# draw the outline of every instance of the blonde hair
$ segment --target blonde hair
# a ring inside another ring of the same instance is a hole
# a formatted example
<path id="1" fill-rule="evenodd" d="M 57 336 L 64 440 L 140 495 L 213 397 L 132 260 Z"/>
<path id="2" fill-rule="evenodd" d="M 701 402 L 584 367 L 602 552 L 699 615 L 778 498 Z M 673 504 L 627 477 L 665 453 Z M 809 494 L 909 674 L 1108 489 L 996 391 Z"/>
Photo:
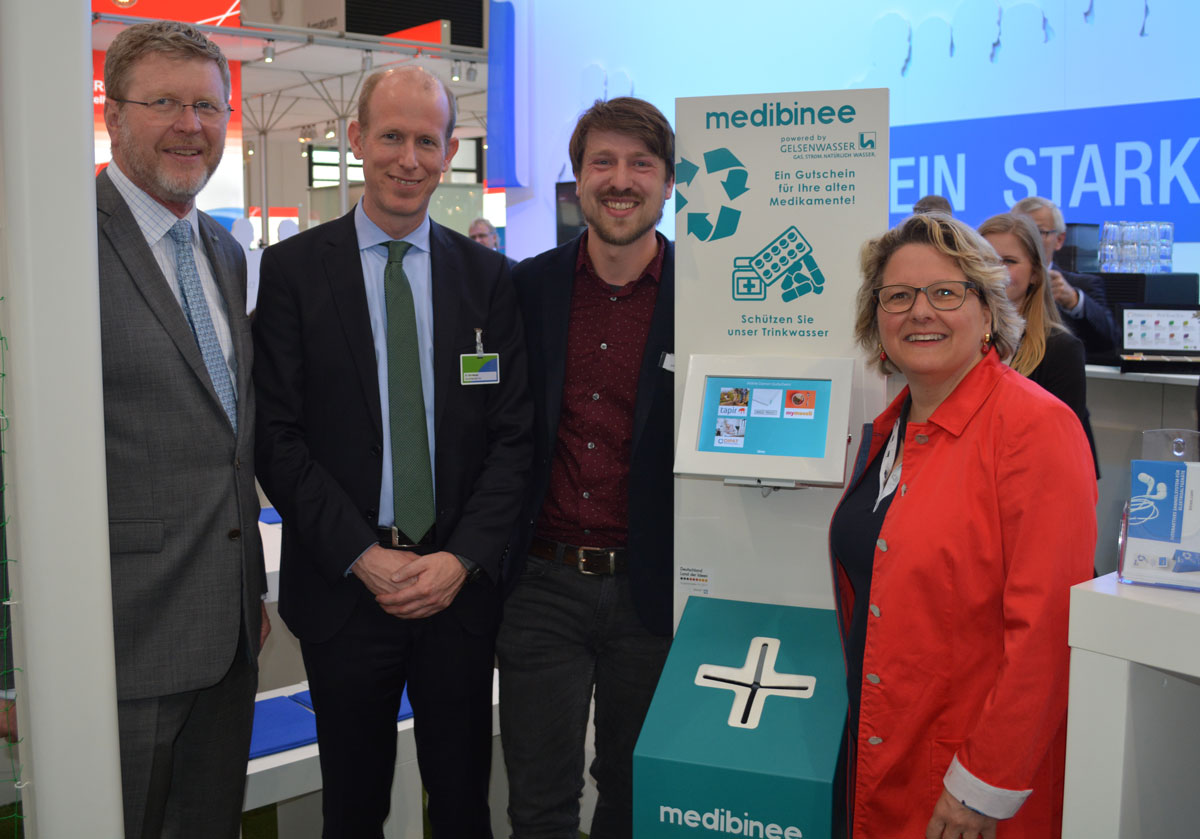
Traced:
<path id="1" fill-rule="evenodd" d="M 977 284 L 981 302 L 988 308 L 992 321 L 991 342 L 1001 358 L 1008 358 L 1016 350 L 1024 324 L 1016 309 L 1006 296 L 1007 272 L 992 248 L 979 234 L 963 223 L 941 213 L 926 213 L 912 216 L 881 236 L 864 243 L 860 255 L 862 281 L 856 300 L 855 338 L 869 356 L 869 365 L 885 373 L 893 373 L 898 369 L 889 361 L 878 358 L 877 350 L 880 340 L 874 291 L 880 287 L 887 263 L 900 247 L 910 244 L 926 245 L 951 258 L 967 280 Z"/>
<path id="2" fill-rule="evenodd" d="M 982 236 L 1007 233 L 1013 235 L 1020 243 L 1031 266 L 1030 282 L 1024 298 L 1019 304 L 1019 311 L 1025 322 L 1025 333 L 1009 365 L 1026 377 L 1039 366 L 1044 357 L 1047 338 L 1053 330 L 1064 330 L 1053 296 L 1047 270 L 1043 262 L 1039 231 L 1029 215 L 1014 213 L 994 215 L 979 226 L 978 231 Z"/>

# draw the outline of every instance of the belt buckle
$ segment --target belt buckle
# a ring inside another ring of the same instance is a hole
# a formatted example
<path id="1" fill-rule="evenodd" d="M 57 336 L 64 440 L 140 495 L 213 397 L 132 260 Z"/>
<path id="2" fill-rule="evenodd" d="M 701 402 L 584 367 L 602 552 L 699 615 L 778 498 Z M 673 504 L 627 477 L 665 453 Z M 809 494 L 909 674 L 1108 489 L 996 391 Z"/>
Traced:
<path id="1" fill-rule="evenodd" d="M 613 575 L 615 572 L 615 551 L 612 550 L 604 551 L 607 555 L 608 565 L 608 569 L 599 571 L 591 571 L 584 567 L 585 560 L 590 558 L 585 556 L 585 552 L 589 551 L 602 552 L 604 549 L 592 547 L 580 546 L 576 548 L 576 563 L 578 571 L 583 574 L 592 576 Z"/>
<path id="2" fill-rule="evenodd" d="M 392 549 L 413 551 L 411 550 L 420 547 L 418 544 L 408 544 L 399 542 L 399 529 L 395 526 L 390 526 L 391 542 L 390 546 Z"/>

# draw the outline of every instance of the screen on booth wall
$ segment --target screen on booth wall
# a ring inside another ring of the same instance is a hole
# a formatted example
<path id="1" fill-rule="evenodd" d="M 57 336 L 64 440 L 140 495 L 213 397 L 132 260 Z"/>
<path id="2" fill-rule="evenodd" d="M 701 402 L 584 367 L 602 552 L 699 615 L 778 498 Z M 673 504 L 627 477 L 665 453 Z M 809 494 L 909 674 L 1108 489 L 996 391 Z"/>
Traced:
<path id="1" fill-rule="evenodd" d="M 1127 307 L 1121 312 L 1122 328 L 1122 349 L 1126 351 L 1200 352 L 1200 312 L 1193 308 L 1163 308 L 1153 307 L 1137 308 Z"/>
<path id="2" fill-rule="evenodd" d="M 731 452 L 741 454 L 819 458 L 825 457 L 830 408 L 831 380 L 825 379 L 759 378 L 707 376 L 697 449 L 703 452 Z"/>

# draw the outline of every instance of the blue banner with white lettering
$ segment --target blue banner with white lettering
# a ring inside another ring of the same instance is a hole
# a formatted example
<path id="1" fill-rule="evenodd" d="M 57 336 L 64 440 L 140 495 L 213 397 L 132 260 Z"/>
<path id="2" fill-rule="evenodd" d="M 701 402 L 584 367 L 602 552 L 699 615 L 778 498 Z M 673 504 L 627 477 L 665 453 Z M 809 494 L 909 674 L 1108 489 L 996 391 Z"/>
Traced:
<path id="1" fill-rule="evenodd" d="M 910 213 L 914 202 L 926 194 L 940 194 L 951 201 L 955 216 L 975 226 L 1030 194 L 1045 197 L 1059 205 L 1067 222 L 1093 223 L 1150 220 L 1175 222 L 1175 241 L 1200 242 L 1200 99 L 1181 100 L 891 127 L 889 222 L 894 225 Z"/>

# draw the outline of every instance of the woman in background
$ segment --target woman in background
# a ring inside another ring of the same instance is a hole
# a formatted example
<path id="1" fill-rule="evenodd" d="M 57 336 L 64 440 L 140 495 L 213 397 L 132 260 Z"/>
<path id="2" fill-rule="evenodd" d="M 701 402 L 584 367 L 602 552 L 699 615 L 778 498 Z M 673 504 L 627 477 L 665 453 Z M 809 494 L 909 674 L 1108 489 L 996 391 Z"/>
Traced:
<path id="1" fill-rule="evenodd" d="M 1025 331 L 1010 363 L 1012 367 L 1056 396 L 1075 412 L 1087 436 L 1097 477 L 1099 477 L 1099 465 L 1086 402 L 1085 350 L 1083 344 L 1063 324 L 1053 297 L 1047 269 L 1043 264 L 1039 233 L 1032 219 L 1024 215 L 1007 213 L 990 217 L 977 230 L 996 251 L 1008 271 L 1010 279 L 1006 294 L 1025 321 Z"/>
<path id="2" fill-rule="evenodd" d="M 852 480 L 832 520 L 830 536 L 836 601 L 846 660 L 850 705 L 844 770 L 848 828 L 854 839 L 885 837 L 1044 839 L 1060 835 L 1068 669 L 1067 621 L 1069 586 L 1091 578 L 1095 533 L 1096 484 L 1085 437 L 1071 409 L 1001 362 L 1015 351 L 1023 325 L 1004 292 L 1009 279 L 991 247 L 972 229 L 943 215 L 918 215 L 862 248 L 863 283 L 857 298 L 856 338 L 884 372 L 901 371 L 909 384 L 864 433 Z"/>

